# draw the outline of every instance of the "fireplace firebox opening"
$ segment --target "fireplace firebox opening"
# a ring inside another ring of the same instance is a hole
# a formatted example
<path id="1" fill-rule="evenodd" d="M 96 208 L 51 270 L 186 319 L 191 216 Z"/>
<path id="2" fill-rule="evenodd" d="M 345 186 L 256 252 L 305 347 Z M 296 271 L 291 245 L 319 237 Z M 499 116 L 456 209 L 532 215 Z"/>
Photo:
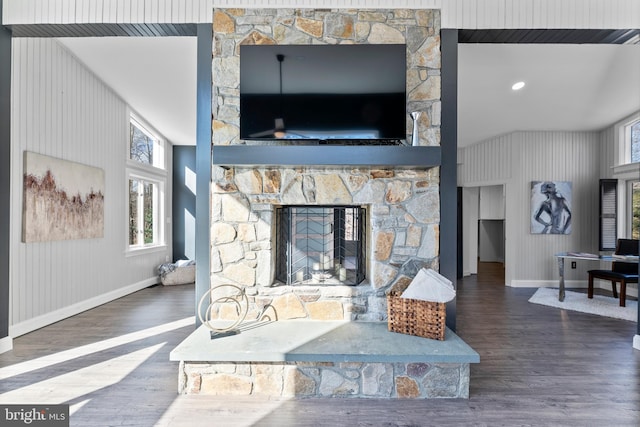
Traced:
<path id="1" fill-rule="evenodd" d="M 365 208 L 357 206 L 283 206 L 276 209 L 276 280 L 288 285 L 357 285 L 365 279 Z"/>

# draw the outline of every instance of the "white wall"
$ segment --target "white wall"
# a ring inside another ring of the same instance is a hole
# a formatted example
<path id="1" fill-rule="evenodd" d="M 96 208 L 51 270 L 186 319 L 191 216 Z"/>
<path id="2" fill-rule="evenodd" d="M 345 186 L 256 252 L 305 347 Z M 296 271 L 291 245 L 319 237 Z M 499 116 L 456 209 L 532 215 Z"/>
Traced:
<path id="1" fill-rule="evenodd" d="M 53 39 L 13 38 L 12 50 L 11 191 L 11 296 L 10 335 L 14 337 L 158 282 L 155 269 L 170 254 L 170 239 L 167 247 L 155 252 L 137 256 L 126 256 L 127 238 L 127 216 L 125 163 L 128 132 L 128 109 L 124 102 Z M 25 244 L 21 242 L 21 231 L 23 155 L 26 150 L 102 168 L 105 172 L 105 226 L 103 238 Z M 171 150 L 167 149 L 166 163 L 171 166 Z M 170 201 L 170 178 L 167 201 Z"/>
<path id="2" fill-rule="evenodd" d="M 505 269 L 506 284 L 512 286 L 534 286 L 557 285 L 558 274 L 556 261 L 553 255 L 558 252 L 575 250 L 597 252 L 598 246 L 598 189 L 600 150 L 600 132 L 515 132 L 463 149 L 459 168 L 458 185 L 465 187 L 505 184 Z M 568 235 L 539 235 L 530 233 L 530 182 L 539 180 L 572 181 L 572 232 Z M 566 276 L 569 287 L 573 281 L 584 282 L 588 265 L 582 263 L 578 269 L 568 271 Z"/>
<path id="3" fill-rule="evenodd" d="M 505 214 L 504 193 L 504 186 L 499 185 L 487 186 L 480 187 L 480 220 L 478 225 L 479 233 L 478 238 L 479 242 L 478 259 L 484 262 L 504 262 L 504 218 Z"/>
<path id="4" fill-rule="evenodd" d="M 479 240 L 478 260 L 482 262 L 495 262 L 504 263 L 504 220 L 480 220 L 478 225 L 479 231 L 478 241 Z"/>
<path id="5" fill-rule="evenodd" d="M 496 185 L 492 186 L 486 186 L 480 187 L 480 219 L 486 219 L 493 220 L 504 219 L 504 210 L 505 206 L 504 193 L 504 187 L 501 185 Z"/>
<path id="6" fill-rule="evenodd" d="M 463 214 L 462 225 L 462 245 L 463 267 L 463 275 L 466 276 L 477 273 L 478 246 L 479 246 L 478 238 L 479 210 L 479 187 L 464 187 L 462 193 Z"/>

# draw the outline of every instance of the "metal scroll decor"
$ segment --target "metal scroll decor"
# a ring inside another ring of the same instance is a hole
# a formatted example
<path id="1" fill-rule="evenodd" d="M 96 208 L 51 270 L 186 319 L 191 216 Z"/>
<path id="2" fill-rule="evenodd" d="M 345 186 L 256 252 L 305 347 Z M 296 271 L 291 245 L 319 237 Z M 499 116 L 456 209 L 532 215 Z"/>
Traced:
<path id="1" fill-rule="evenodd" d="M 230 284 L 224 284 L 212 288 L 203 295 L 200 300 L 197 309 L 198 316 L 202 324 L 204 325 L 214 333 L 219 334 L 236 333 L 236 327 L 244 321 L 247 315 L 249 305 L 247 296 L 244 289 Z M 222 327 L 212 322 L 212 313 L 215 306 L 230 303 L 236 307 L 237 319 L 228 326 Z M 206 315 L 203 318 L 203 305 L 208 298 L 210 301 L 205 311 Z M 224 290 L 228 290 L 227 294 L 216 298 L 215 295 L 220 293 Z"/>

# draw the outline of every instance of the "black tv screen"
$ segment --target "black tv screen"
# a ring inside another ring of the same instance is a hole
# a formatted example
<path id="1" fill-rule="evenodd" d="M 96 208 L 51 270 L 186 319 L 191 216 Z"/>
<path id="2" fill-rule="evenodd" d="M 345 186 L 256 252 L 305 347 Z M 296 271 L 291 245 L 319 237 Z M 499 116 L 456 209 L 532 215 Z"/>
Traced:
<path id="1" fill-rule="evenodd" d="M 406 136 L 406 45 L 385 44 L 381 45 L 241 45 L 240 50 L 240 138 L 248 140 L 274 139 L 306 140 L 404 140 Z"/>

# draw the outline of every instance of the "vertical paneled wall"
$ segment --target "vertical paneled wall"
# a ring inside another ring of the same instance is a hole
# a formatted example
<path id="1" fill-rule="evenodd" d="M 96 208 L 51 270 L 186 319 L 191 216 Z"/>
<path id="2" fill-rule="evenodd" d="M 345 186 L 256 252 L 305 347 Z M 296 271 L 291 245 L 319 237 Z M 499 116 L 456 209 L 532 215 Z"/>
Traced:
<path id="1" fill-rule="evenodd" d="M 124 102 L 53 39 L 19 38 L 12 41 L 12 83 L 11 158 L 11 335 L 15 336 L 157 282 L 155 267 L 171 253 L 166 249 L 146 255 L 126 256 L 127 240 L 127 216 L 125 163 L 128 132 L 128 109 Z M 105 171 L 105 218 L 103 238 L 35 243 L 21 243 L 23 154 L 26 150 L 101 168 Z M 166 160 L 170 166 L 171 155 Z"/>
<path id="2" fill-rule="evenodd" d="M 640 28 L 640 3 L 636 0 L 47 0 L 5 0 L 4 24 L 49 23 L 53 24 L 76 23 L 114 22 L 127 23 L 143 22 L 150 23 L 202 23 L 212 21 L 212 7 L 231 8 L 386 8 L 442 9 L 442 28 L 478 29 L 491 28 L 497 29 L 510 28 Z"/>
<path id="3" fill-rule="evenodd" d="M 616 126 L 610 126 L 600 132 L 600 178 L 605 179 L 609 179 L 613 178 L 613 166 L 617 164 L 615 158 L 616 148 L 615 150 L 616 142 Z"/>
<path id="4" fill-rule="evenodd" d="M 469 184 L 484 185 L 500 184 L 509 180 L 512 176 L 512 171 L 516 166 L 513 165 L 518 159 L 513 157 L 513 147 L 511 143 L 513 135 L 509 134 L 497 137 L 481 143 L 472 145 L 461 150 L 459 157 L 458 174 L 458 186 L 465 186 Z"/>
<path id="5" fill-rule="evenodd" d="M 213 0 L 46 0 L 5 0 L 3 19 L 4 25 L 42 23 L 57 24 L 92 23 L 188 23 L 211 22 L 213 5 Z"/>
<path id="6" fill-rule="evenodd" d="M 508 221 L 507 234 L 511 237 L 507 239 L 507 253 L 513 253 L 516 259 L 512 266 L 517 273 L 513 280 L 526 282 L 530 280 L 557 281 L 558 275 L 556 261 L 552 254 L 564 251 L 573 251 L 598 252 L 598 216 L 599 134 L 595 132 L 521 132 L 514 135 L 516 144 L 518 168 L 511 185 L 507 187 L 507 202 L 510 206 L 507 211 L 513 215 L 514 221 Z M 531 181 L 547 181 L 568 181 L 572 182 L 571 221 L 571 235 L 552 235 L 530 234 L 531 200 Z M 586 275 L 585 271 L 572 270 L 575 274 L 567 274 L 567 279 L 584 279 Z M 583 262 L 580 269 L 588 267 Z"/>
<path id="7" fill-rule="evenodd" d="M 588 251 L 598 251 L 597 223 L 598 217 L 598 186 L 600 159 L 600 132 L 516 132 L 465 148 L 462 163 L 459 167 L 459 185 L 470 187 L 503 183 L 506 187 L 505 245 L 506 283 L 513 286 L 534 286 L 556 283 L 558 275 L 554 253 L 573 250 Z M 542 235 L 530 233 L 531 203 L 531 181 L 572 181 L 572 232 L 568 235 Z M 582 280 L 586 273 L 580 269 L 568 272 L 567 278 Z"/>
<path id="8" fill-rule="evenodd" d="M 478 29 L 555 28 L 569 29 L 573 28 L 596 29 L 632 29 L 640 27 L 640 3 L 636 0 L 442 0 L 442 28 Z"/>

